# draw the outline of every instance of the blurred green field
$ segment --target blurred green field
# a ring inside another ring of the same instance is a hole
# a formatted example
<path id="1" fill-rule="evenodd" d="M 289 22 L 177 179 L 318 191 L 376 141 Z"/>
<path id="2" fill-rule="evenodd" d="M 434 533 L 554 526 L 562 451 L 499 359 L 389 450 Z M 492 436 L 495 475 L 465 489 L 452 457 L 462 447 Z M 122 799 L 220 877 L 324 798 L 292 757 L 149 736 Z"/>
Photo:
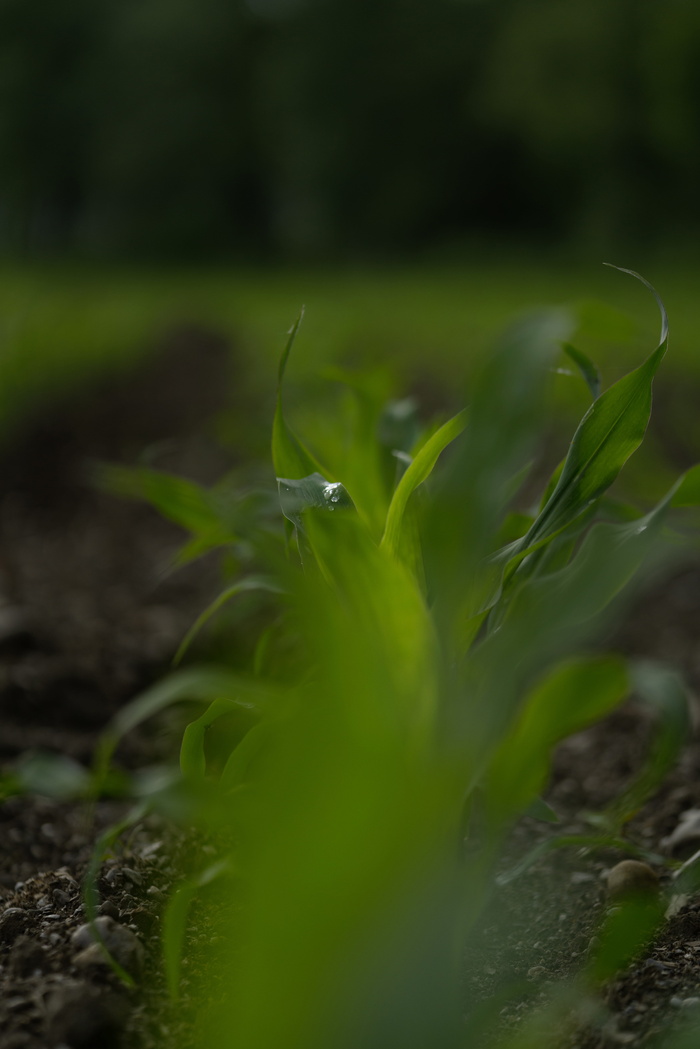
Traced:
<path id="1" fill-rule="evenodd" d="M 443 389 L 458 392 L 471 365 L 513 317 L 528 309 L 555 304 L 574 305 L 582 322 L 577 343 L 602 365 L 604 386 L 654 348 L 660 322 L 653 299 L 637 281 L 602 266 L 555 265 L 524 260 L 448 267 L 289 270 L 82 268 L 68 266 L 6 267 L 0 271 L 0 415 L 5 429 L 33 402 L 89 378 L 104 368 L 125 368 L 158 344 L 168 330 L 182 324 L 200 324 L 229 337 L 240 364 L 252 373 L 253 385 L 272 392 L 277 359 L 286 333 L 304 303 L 307 312 L 290 371 L 291 389 L 331 363 L 364 366 L 388 361 L 404 381 L 426 376 Z M 700 301 L 695 290 L 698 274 L 690 269 L 666 267 L 644 270 L 666 301 L 671 323 L 671 347 L 659 379 L 668 388 L 693 386 L 699 380 L 700 358 L 696 350 L 700 319 Z"/>

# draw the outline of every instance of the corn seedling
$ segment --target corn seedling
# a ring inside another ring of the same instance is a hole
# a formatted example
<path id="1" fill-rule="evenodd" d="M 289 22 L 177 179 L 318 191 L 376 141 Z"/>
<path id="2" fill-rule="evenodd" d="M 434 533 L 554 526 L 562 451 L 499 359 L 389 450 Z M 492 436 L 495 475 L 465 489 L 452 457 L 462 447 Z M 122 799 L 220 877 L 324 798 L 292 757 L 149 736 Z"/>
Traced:
<path id="1" fill-rule="evenodd" d="M 660 344 L 641 365 L 602 393 L 594 364 L 571 344 L 573 319 L 560 309 L 532 316 L 510 330 L 480 370 L 467 409 L 417 440 L 409 403 L 380 404 L 369 380 L 355 377 L 337 422 L 344 436 L 312 451 L 290 428 L 283 406 L 284 377 L 300 322 L 294 325 L 280 363 L 271 450 L 285 530 L 245 512 L 251 501 L 221 489 L 209 491 L 151 471 L 111 471 L 108 479 L 124 493 L 148 498 L 191 532 L 184 559 L 217 545 L 246 546 L 254 572 L 230 585 L 211 612 L 246 589 L 261 589 L 277 615 L 247 670 L 188 667 L 165 680 L 119 715 L 100 755 L 103 775 L 118 736 L 179 698 L 202 701 L 202 713 L 185 731 L 180 757 L 181 783 L 195 800 L 197 817 L 227 842 L 218 861 L 179 888 L 165 916 L 164 955 L 171 995 L 177 998 L 189 903 L 203 885 L 215 881 L 233 905 L 218 931 L 224 945 L 198 991 L 197 1037 L 201 1046 L 247 1049 L 443 1049 L 476 1044 L 495 1019 L 467 998 L 459 980 L 462 950 L 494 889 L 498 858 L 513 821 L 527 813 L 557 821 L 543 799 L 551 756 L 557 742 L 605 716 L 634 690 L 659 714 L 659 740 L 639 777 L 589 837 L 555 838 L 544 847 L 621 843 L 624 824 L 670 768 L 685 735 L 687 714 L 683 689 L 672 670 L 587 651 L 623 590 L 642 568 L 669 554 L 672 508 L 700 503 L 700 471 L 693 468 L 645 513 L 616 503 L 608 490 L 643 438 L 650 416 L 653 379 L 668 347 L 667 315 L 657 295 L 662 318 Z M 580 372 L 594 398 L 534 512 L 513 511 L 514 499 L 531 467 L 546 410 L 548 381 L 563 351 Z M 639 923 L 625 909 L 601 931 L 600 948 L 584 974 L 587 989 L 598 986 L 651 935 L 659 914 Z M 236 743 L 214 764 L 208 748 L 225 720 L 237 719 Z M 511 1045 L 539 1044 L 532 1026 Z"/>

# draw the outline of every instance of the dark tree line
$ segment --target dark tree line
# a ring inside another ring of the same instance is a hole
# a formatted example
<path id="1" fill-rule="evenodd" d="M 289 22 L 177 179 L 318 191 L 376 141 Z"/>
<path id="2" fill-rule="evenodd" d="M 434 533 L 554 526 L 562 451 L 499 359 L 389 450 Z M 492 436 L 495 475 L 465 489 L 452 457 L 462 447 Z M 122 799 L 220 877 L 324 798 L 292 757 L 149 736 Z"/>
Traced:
<path id="1" fill-rule="evenodd" d="M 700 7 L 695 0 L 353 0 L 6 0 L 0 0 L 0 250 L 74 250 L 87 252 L 178 254 L 215 251 L 245 257 L 341 255 L 410 250 L 474 237 L 642 241 L 694 230 L 700 218 L 697 189 L 700 162 Z"/>

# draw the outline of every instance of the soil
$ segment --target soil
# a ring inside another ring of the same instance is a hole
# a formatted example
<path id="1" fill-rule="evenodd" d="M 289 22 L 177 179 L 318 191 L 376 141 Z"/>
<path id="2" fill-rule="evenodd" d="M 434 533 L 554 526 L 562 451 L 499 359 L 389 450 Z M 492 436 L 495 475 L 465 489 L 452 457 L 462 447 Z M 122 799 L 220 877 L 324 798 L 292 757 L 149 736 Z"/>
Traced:
<path id="1" fill-rule="evenodd" d="M 183 538 L 180 532 L 141 504 L 119 501 L 85 484 L 86 459 L 132 460 L 143 446 L 166 441 L 167 466 L 208 481 L 232 464 L 201 436 L 213 414 L 227 406 L 229 348 L 209 332 L 192 329 L 174 332 L 139 374 L 102 381 L 28 420 L 0 461 L 0 764 L 7 770 L 26 752 L 50 751 L 89 765 L 99 733 L 121 705 L 162 674 L 192 619 L 218 591 L 219 565 L 211 558 L 176 574 L 167 569 Z M 116 959 L 135 981 L 131 991 L 117 978 L 86 926 L 82 887 L 96 835 L 124 816 L 125 803 L 108 799 L 91 806 L 39 796 L 10 797 L 0 807 L 0 1049 L 151 1047 L 174 1043 L 178 1020 L 169 1015 L 158 953 L 158 930 L 162 905 L 192 843 L 154 816 L 139 825 L 101 865 L 98 880 L 101 933 Z M 595 948 L 597 931 L 607 908 L 603 879 L 624 853 L 563 849 L 548 853 L 512 883 L 496 888 L 491 906 L 470 946 L 464 965 L 468 1006 L 481 1002 L 502 1033 L 527 1026 L 536 1008 L 551 1006 L 548 1034 L 538 1044 L 568 1049 L 653 1045 L 662 1033 L 700 1019 L 700 904 L 693 897 L 661 926 L 650 947 L 604 987 L 602 1007 L 588 1006 L 578 987 L 575 1006 L 561 994 Z M 585 815 L 613 800 L 643 763 L 654 726 L 641 708 L 630 703 L 605 722 L 568 740 L 556 753 L 548 799 L 562 819 L 556 828 L 525 818 L 515 829 L 503 864 L 513 864 L 537 843 L 558 834 L 591 833 Z M 700 567 L 689 564 L 639 599 L 612 643 L 625 652 L 666 659 L 681 667 L 692 689 L 700 689 Z M 700 806 L 700 741 L 691 738 L 672 774 L 627 827 L 627 838 L 652 853 L 662 854 L 683 813 Z M 118 755 L 125 768 L 151 764 L 174 749 L 175 729 L 165 720 L 155 729 L 132 735 Z"/>
<path id="2" fill-rule="evenodd" d="M 176 573 L 169 568 L 184 538 L 180 530 L 143 505 L 114 498 L 86 482 L 86 463 L 95 459 L 132 462 L 145 445 L 160 452 L 155 463 L 209 483 L 231 465 L 216 446 L 201 437 L 214 413 L 226 407 L 230 348 L 209 332 L 182 328 L 170 335 L 136 375 L 112 375 L 36 412 L 0 457 L 0 763 L 6 771 L 26 753 L 61 753 L 88 767 L 99 735 L 117 709 L 165 672 L 175 649 L 197 614 L 220 588 L 219 565 L 211 557 Z M 31 1049 L 62 1044 L 75 1048 L 162 1044 L 168 1035 L 164 1008 L 154 1021 L 143 994 L 126 991 L 86 932 L 82 887 L 96 836 L 125 816 L 125 803 L 107 800 L 90 807 L 40 796 L 11 797 L 0 806 L 0 1049 Z M 115 926 L 123 967 L 163 1002 L 164 994 L 157 954 L 157 927 L 164 894 L 176 875 L 178 860 L 175 832 L 152 818 L 130 835 L 127 845 L 102 865 L 98 884 L 101 915 Z M 175 738 L 166 718 L 154 729 L 130 735 L 117 755 L 124 768 L 139 768 L 172 753 Z M 168 834 L 167 854 L 161 841 Z"/>

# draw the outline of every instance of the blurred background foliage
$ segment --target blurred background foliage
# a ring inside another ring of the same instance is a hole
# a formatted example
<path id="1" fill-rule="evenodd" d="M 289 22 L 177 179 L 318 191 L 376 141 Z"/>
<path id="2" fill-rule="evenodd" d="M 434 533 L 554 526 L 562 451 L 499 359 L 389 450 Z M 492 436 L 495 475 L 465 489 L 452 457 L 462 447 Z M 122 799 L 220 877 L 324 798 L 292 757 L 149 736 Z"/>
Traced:
<path id="1" fill-rule="evenodd" d="M 700 226 L 700 6 L 688 0 L 345 0 L 11 0 L 0 4 L 0 252 L 116 258 L 224 258 L 250 261 L 378 258 L 500 244 L 569 245 L 578 253 L 626 246 L 643 252 L 694 238 Z"/>

